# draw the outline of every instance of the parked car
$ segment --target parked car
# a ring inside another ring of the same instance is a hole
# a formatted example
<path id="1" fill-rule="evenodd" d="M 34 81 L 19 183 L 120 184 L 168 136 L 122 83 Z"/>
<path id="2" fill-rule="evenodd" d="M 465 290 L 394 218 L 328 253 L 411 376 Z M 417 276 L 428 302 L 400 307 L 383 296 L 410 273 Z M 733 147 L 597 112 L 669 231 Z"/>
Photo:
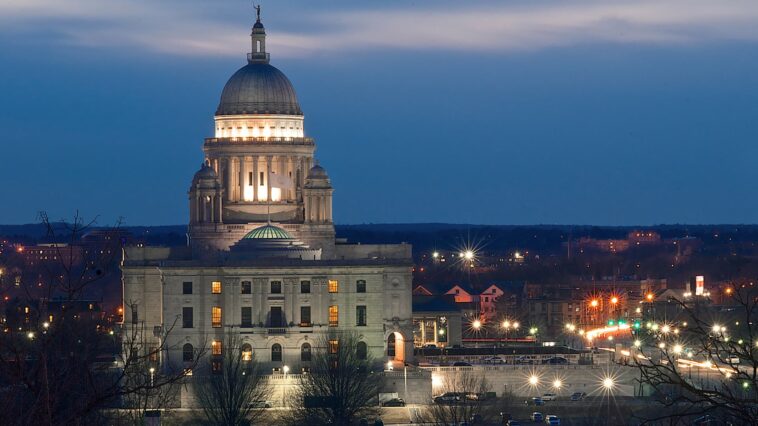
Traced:
<path id="1" fill-rule="evenodd" d="M 534 422 L 541 422 L 544 420 L 543 415 L 542 413 L 538 412 L 533 412 L 530 417 L 530 419 Z"/>
<path id="2" fill-rule="evenodd" d="M 272 406 L 271 402 L 267 401 L 253 401 L 248 404 L 248 408 L 271 408 Z"/>
<path id="3" fill-rule="evenodd" d="M 521 426 L 521 423 L 519 421 L 515 420 L 508 420 L 506 424 L 508 426 Z"/>
<path id="4" fill-rule="evenodd" d="M 532 403 L 537 406 L 545 405 L 544 404 L 544 400 L 540 397 L 533 397 L 532 399 Z"/>
<path id="5" fill-rule="evenodd" d="M 553 425 L 560 425 L 560 419 L 558 416 L 554 415 L 547 415 L 545 419 L 545 423 L 552 426 Z"/>
<path id="6" fill-rule="evenodd" d="M 453 363 L 453 366 L 460 367 L 471 367 L 472 365 L 472 364 L 462 361 L 458 361 Z"/>
<path id="7" fill-rule="evenodd" d="M 557 357 L 552 357 L 544 360 L 543 359 L 542 364 L 558 365 L 564 365 L 569 364 L 569 362 L 567 358 L 556 356 Z"/>
<path id="8" fill-rule="evenodd" d="M 401 398 L 399 398 L 395 397 L 397 398 L 392 398 L 385 401 L 381 404 L 384 407 L 401 407 L 405 406 L 405 401 Z"/>
<path id="9" fill-rule="evenodd" d="M 438 348 L 436 344 L 432 343 L 430 343 L 423 346 L 423 349 L 436 349 Z"/>
<path id="10" fill-rule="evenodd" d="M 556 399 L 557 397 L 558 396 L 554 393 L 545 393 L 544 395 L 543 393 L 542 400 L 545 401 L 552 401 Z"/>
<path id="11" fill-rule="evenodd" d="M 571 401 L 579 401 L 585 398 L 586 397 L 586 393 L 582 392 L 575 392 L 570 396 Z"/>
<path id="12" fill-rule="evenodd" d="M 497 356 L 494 356 L 490 357 L 484 358 L 484 362 L 486 363 L 497 364 L 504 364 L 505 362 L 506 361 L 502 358 Z"/>
<path id="13" fill-rule="evenodd" d="M 447 392 L 433 398 L 433 401 L 438 404 L 446 404 L 455 403 L 461 400 L 462 394 L 457 392 Z"/>
<path id="14" fill-rule="evenodd" d="M 528 357 L 524 356 L 519 356 L 521 357 L 517 357 L 514 361 L 515 364 L 526 364 L 530 365 L 534 364 L 534 360 Z"/>

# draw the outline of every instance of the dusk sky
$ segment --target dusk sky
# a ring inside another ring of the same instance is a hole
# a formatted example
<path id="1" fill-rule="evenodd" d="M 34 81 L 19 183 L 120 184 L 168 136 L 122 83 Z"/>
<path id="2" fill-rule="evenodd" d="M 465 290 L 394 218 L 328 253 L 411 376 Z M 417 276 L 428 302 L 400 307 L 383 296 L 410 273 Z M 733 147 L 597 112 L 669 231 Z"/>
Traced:
<path id="1" fill-rule="evenodd" d="M 758 3 L 754 0 L 485 1 L 340 1 L 264 1 L 262 13 L 272 63 L 293 82 L 305 115 L 306 134 L 316 139 L 318 160 L 328 171 L 335 189 L 334 212 L 337 224 L 432 222 L 487 224 L 567 224 L 638 225 L 669 223 L 758 223 Z M 41 209 L 54 218 L 70 218 L 76 210 L 88 218 L 99 214 L 104 225 L 123 215 L 126 225 L 187 224 L 187 189 L 202 160 L 202 139 L 213 135 L 213 117 L 224 83 L 245 61 L 254 14 L 250 1 L 46 0 L 3 0 L 0 4 L 0 179 L 4 182 L 0 223 L 32 223 Z"/>

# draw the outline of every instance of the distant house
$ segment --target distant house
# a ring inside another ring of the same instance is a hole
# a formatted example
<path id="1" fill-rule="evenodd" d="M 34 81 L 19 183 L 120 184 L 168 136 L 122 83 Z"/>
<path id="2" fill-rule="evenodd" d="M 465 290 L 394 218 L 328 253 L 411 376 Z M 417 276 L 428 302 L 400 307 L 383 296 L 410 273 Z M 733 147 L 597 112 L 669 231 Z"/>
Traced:
<path id="1" fill-rule="evenodd" d="M 498 302 L 506 295 L 514 293 L 508 289 L 516 283 L 506 282 L 489 282 L 485 284 L 473 286 L 468 284 L 460 283 L 449 284 L 447 283 L 430 283 L 417 285 L 413 290 L 413 296 L 434 296 L 441 295 L 450 296 L 455 303 L 459 305 L 459 308 L 465 311 L 470 315 L 478 315 L 484 318 L 494 317 L 497 314 Z"/>

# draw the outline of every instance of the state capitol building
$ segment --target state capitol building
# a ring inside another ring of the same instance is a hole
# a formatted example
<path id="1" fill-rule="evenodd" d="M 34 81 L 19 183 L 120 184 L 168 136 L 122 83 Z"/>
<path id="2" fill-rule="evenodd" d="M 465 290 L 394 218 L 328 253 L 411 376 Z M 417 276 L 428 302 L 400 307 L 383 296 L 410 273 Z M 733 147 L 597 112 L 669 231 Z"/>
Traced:
<path id="1" fill-rule="evenodd" d="M 236 71 L 224 85 L 214 119 L 214 136 L 204 140 L 202 165 L 192 179 L 188 192 L 189 222 L 187 247 L 126 247 L 123 260 L 124 336 L 137 328 L 148 330 L 150 345 L 165 347 L 160 360 L 177 366 L 190 360 L 200 346 L 210 345 L 210 356 L 222 355 L 224 333 L 238 334 L 243 353 L 251 353 L 266 367 L 299 369 L 307 366 L 319 337 L 327 333 L 350 331 L 360 337 L 356 350 L 380 360 L 408 361 L 412 356 L 411 289 L 411 246 L 406 244 L 379 245 L 350 244 L 335 237 L 332 207 L 333 186 L 325 169 L 314 162 L 315 141 L 304 133 L 304 116 L 290 80 L 270 63 L 265 30 L 259 16 L 252 29 L 252 47 L 245 66 Z"/>

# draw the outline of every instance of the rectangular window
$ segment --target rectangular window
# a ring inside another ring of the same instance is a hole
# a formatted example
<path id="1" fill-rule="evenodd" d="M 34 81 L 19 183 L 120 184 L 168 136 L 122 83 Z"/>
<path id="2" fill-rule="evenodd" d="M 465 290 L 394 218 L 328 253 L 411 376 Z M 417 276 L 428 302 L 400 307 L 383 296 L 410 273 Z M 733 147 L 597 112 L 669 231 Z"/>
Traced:
<path id="1" fill-rule="evenodd" d="M 366 281 L 364 280 L 358 280 L 356 283 L 356 292 L 359 293 L 365 293 L 366 291 Z"/>
<path id="2" fill-rule="evenodd" d="M 367 324 L 367 313 L 366 306 L 357 306 L 356 309 L 356 325 L 359 326 L 366 326 Z"/>
<path id="3" fill-rule="evenodd" d="M 241 310 L 241 327 L 245 328 L 249 328 L 252 327 L 252 308 L 250 307 L 242 307 Z"/>
<path id="4" fill-rule="evenodd" d="M 218 356 L 222 355 L 222 342 L 217 340 L 213 340 L 211 345 L 212 353 L 213 356 Z"/>
<path id="5" fill-rule="evenodd" d="M 251 294 L 252 287 L 252 283 L 249 281 L 242 281 L 241 284 L 241 294 Z"/>
<path id="6" fill-rule="evenodd" d="M 337 354 L 339 348 L 339 344 L 338 340 L 334 339 L 330 339 L 329 342 L 329 353 L 332 354 Z"/>
<path id="7" fill-rule="evenodd" d="M 338 306 L 334 305 L 330 305 L 332 306 L 329 306 L 329 326 L 335 327 L 338 326 Z"/>
<path id="8" fill-rule="evenodd" d="M 253 172 L 249 172 L 249 174 L 248 178 L 249 182 L 248 185 L 251 186 L 253 185 Z"/>
<path id="9" fill-rule="evenodd" d="M 213 306 L 215 307 L 212 307 L 212 327 L 217 328 L 221 327 L 222 325 L 222 308 L 217 306 Z"/>
<path id="10" fill-rule="evenodd" d="M 212 294 L 221 294 L 222 290 L 222 285 L 220 281 L 213 281 L 212 284 Z"/>
<path id="11" fill-rule="evenodd" d="M 183 328 L 193 328 L 193 308 L 191 307 L 183 307 L 182 310 L 182 320 Z"/>
<path id="12" fill-rule="evenodd" d="M 265 186 L 264 177 L 264 172 L 260 172 L 259 175 L 259 186 Z"/>
<path id="13" fill-rule="evenodd" d="M 138 305 L 135 304 L 131 306 L 131 310 L 132 316 L 131 315 L 132 323 L 133 324 L 138 324 Z"/>
<path id="14" fill-rule="evenodd" d="M 183 294 L 187 295 L 188 294 L 192 294 L 193 291 L 192 286 L 193 283 L 191 282 L 183 282 L 183 286 L 182 288 L 183 290 Z"/>
<path id="15" fill-rule="evenodd" d="M 281 294 L 282 290 L 282 288 L 281 281 L 272 281 L 270 284 L 270 289 L 271 294 Z"/>
<path id="16" fill-rule="evenodd" d="M 301 306 L 300 309 L 300 326 L 304 327 L 308 327 L 311 326 L 311 307 L 309 306 Z"/>
<path id="17" fill-rule="evenodd" d="M 220 360 L 213 360 L 211 361 L 212 369 L 212 373 L 215 374 L 221 374 L 222 370 L 222 361 Z"/>
<path id="18" fill-rule="evenodd" d="M 336 280 L 329 280 L 328 283 L 328 289 L 329 293 L 337 293 L 338 291 L 338 281 Z"/>
<path id="19" fill-rule="evenodd" d="M 306 280 L 307 281 L 301 281 L 300 286 L 300 292 L 303 294 L 309 294 L 310 292 L 310 290 L 311 282 Z"/>

